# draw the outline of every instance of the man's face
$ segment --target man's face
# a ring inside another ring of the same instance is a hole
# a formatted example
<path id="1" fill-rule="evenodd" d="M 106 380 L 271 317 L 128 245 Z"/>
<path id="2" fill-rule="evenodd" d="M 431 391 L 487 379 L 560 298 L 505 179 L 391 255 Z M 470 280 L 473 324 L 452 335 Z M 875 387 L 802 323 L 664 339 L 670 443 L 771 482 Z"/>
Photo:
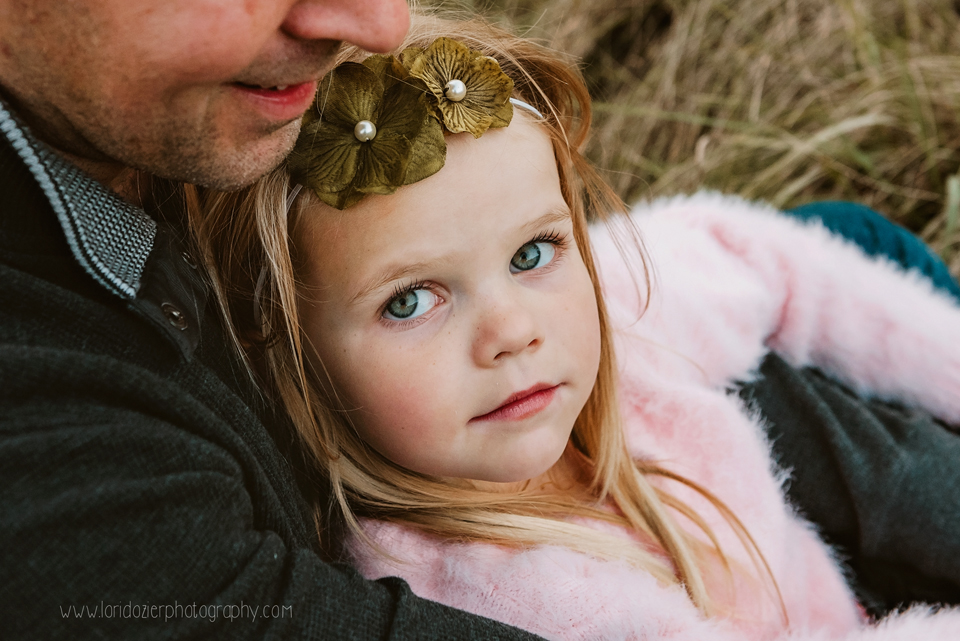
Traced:
<path id="1" fill-rule="evenodd" d="M 30 125 L 50 144 L 84 160 L 138 168 L 166 178 L 225 189 L 246 185 L 278 164 L 293 146 L 299 130 L 299 118 L 309 106 L 318 80 L 330 69 L 338 43 L 346 40 L 372 51 L 386 51 L 398 46 L 410 22 L 405 0 L 0 0 L 0 82 Z"/>

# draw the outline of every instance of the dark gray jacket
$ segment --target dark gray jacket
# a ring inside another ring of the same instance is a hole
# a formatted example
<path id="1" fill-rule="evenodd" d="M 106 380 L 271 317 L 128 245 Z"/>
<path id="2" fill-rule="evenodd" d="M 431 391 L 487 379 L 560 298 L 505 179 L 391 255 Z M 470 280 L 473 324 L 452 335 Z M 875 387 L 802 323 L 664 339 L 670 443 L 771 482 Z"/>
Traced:
<path id="1" fill-rule="evenodd" d="M 0 108 L 0 371 L 0 607 L 4 639 L 78 638 L 533 639 L 531 635 L 415 597 L 401 580 L 366 581 L 351 569 L 321 561 L 308 509 L 285 460 L 263 421 L 268 412 L 244 377 L 190 256 L 183 256 L 174 232 L 120 201 L 35 141 L 7 110 Z"/>

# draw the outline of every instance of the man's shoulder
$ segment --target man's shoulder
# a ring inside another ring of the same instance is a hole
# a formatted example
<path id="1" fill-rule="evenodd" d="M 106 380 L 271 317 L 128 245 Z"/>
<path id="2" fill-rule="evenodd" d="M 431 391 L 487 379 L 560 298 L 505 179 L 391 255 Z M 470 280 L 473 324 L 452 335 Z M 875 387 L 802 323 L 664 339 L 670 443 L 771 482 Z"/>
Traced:
<path id="1" fill-rule="evenodd" d="M 227 357 L 227 345 L 201 345 L 194 357 L 187 359 L 148 322 L 110 297 L 88 296 L 0 263 L 0 359 L 0 423 L 5 423 L 5 434 L 40 429 L 49 424 L 69 422 L 80 416 L 97 417 L 97 423 L 122 422 L 144 434 L 155 428 L 194 447 L 203 442 L 227 451 L 249 475 L 267 474 L 278 485 L 269 495 L 290 494 L 293 488 L 281 456 L 256 406 L 258 399 L 251 384 L 244 385 L 242 370 Z M 209 342 L 216 343 L 216 331 L 209 332 Z M 207 351 L 217 354 L 206 359 Z M 19 422 L 14 430 L 13 417 Z"/>
<path id="2" fill-rule="evenodd" d="M 197 294 L 197 278 L 166 239 L 156 242 L 145 272 L 141 296 L 122 298 L 101 285 L 75 259 L 55 215 L 22 163 L 9 161 L 0 163 L 0 178 L 6 183 L 24 179 L 17 192 L 0 193 L 0 432 L 7 445 L 34 443 L 39 458 L 74 455 L 75 439 L 111 439 L 108 445 L 91 450 L 103 465 L 114 465 L 126 458 L 114 445 L 128 452 L 155 451 L 157 460 L 167 451 L 170 468 L 230 470 L 247 482 L 256 478 L 251 495 L 257 526 L 281 532 L 288 545 L 300 546 L 309 540 L 303 504 L 288 468 L 259 412 L 262 400 L 245 375 L 236 355 L 230 352 L 215 310 L 206 311 L 209 301 Z M 34 477 L 38 467 L 18 465 L 22 482 Z M 164 316 L 164 304 L 170 302 L 182 316 Z M 171 323 L 185 317 L 191 325 L 188 332 Z M 71 438 L 46 438 L 66 428 Z M 34 445 L 28 445 L 21 458 L 25 463 Z"/>

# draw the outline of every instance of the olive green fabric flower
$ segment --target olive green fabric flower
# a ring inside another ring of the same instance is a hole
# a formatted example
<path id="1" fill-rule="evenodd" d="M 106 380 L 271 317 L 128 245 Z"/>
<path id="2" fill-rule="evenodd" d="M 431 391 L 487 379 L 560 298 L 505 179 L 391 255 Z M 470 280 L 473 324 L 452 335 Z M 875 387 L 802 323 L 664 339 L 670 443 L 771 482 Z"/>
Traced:
<path id="1" fill-rule="evenodd" d="M 436 173 L 445 163 L 446 152 L 445 133 L 469 132 L 478 139 L 488 128 L 508 126 L 514 109 L 510 101 L 514 82 L 502 72 L 496 60 L 449 38 L 439 38 L 425 49 L 409 48 L 401 56 L 373 55 L 361 63 L 347 62 L 339 65 L 322 80 L 314 107 L 303 118 L 300 136 L 287 162 L 293 181 L 311 188 L 322 202 L 343 210 L 370 194 L 392 194 L 401 186 L 414 183 Z"/>
<path id="2" fill-rule="evenodd" d="M 408 49 L 401 54 L 404 66 L 409 69 L 410 75 L 423 81 L 433 96 L 436 113 L 450 133 L 469 132 L 478 139 L 489 127 L 506 127 L 512 118 L 513 108 L 509 100 L 515 84 L 501 69 L 497 61 L 450 38 L 440 37 L 424 50 Z M 458 81 L 463 85 L 451 87 L 449 83 Z"/>
<path id="3" fill-rule="evenodd" d="M 442 128 L 431 112 L 427 102 L 428 90 L 423 82 L 411 76 L 394 56 L 371 56 L 362 64 L 349 62 L 339 65 L 322 80 L 314 108 L 305 115 L 298 141 L 288 160 L 288 167 L 294 181 L 311 188 L 322 202 L 340 209 L 351 206 L 369 194 L 392 194 L 401 186 L 419 181 L 437 172 L 445 163 L 446 147 Z M 362 133 L 358 124 L 367 128 Z"/>

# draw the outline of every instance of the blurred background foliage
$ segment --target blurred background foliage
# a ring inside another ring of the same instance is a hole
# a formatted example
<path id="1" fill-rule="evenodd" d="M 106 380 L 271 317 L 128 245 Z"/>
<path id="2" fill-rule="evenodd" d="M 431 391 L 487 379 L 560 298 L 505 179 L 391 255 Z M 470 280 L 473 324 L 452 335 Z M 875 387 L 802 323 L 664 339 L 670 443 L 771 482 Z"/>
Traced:
<path id="1" fill-rule="evenodd" d="M 455 4 L 421 0 L 422 4 L 473 10 L 579 59 L 595 102 L 595 124 L 588 154 L 627 202 L 708 188 L 771 202 L 783 209 L 824 198 L 852 200 L 872 207 L 924 237 L 947 261 L 956 276 L 960 270 L 960 0 L 465 0 Z"/>

